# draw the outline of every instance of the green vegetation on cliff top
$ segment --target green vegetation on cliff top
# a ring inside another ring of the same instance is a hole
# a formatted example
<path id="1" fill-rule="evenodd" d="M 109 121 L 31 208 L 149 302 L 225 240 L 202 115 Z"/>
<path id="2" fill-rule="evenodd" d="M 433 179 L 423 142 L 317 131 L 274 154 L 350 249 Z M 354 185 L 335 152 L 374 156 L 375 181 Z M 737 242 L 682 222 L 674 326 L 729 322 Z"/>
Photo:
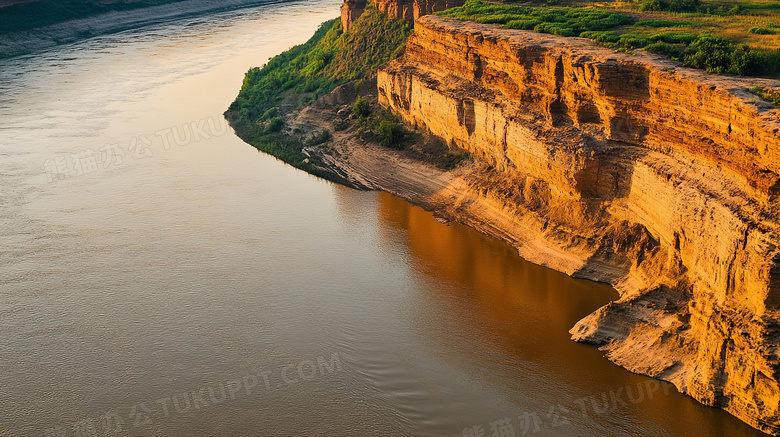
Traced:
<path id="1" fill-rule="evenodd" d="M 331 174 L 323 174 L 322 167 L 316 155 L 307 153 L 304 147 L 322 144 L 322 134 L 305 144 L 284 128 L 285 118 L 290 112 L 314 101 L 347 81 L 363 81 L 375 78 L 379 66 L 401 55 L 412 29 L 405 21 L 390 19 L 370 5 L 362 16 L 354 22 L 349 32 L 343 32 L 340 20 L 336 19 L 323 23 L 310 40 L 271 59 L 265 66 L 252 68 L 246 74 L 240 92 L 225 114 L 238 135 L 246 142 L 296 167 L 331 180 L 338 178 Z"/>
<path id="2" fill-rule="evenodd" d="M 453 8 L 436 14 L 466 21 L 473 21 L 488 24 L 498 24 L 504 28 L 531 30 L 539 32 L 571 37 L 579 36 L 583 32 L 605 30 L 629 23 L 632 19 L 623 13 L 610 12 L 600 9 L 535 7 L 511 5 L 499 5 L 486 3 L 480 0 L 468 0 L 463 6 Z"/>
<path id="3" fill-rule="evenodd" d="M 617 7 L 620 3 L 581 4 L 577 7 L 524 6 L 513 4 L 492 4 L 477 0 L 468 0 L 464 5 L 437 13 L 442 16 L 483 23 L 497 24 L 504 28 L 521 29 L 570 37 L 585 37 L 607 47 L 625 51 L 640 49 L 670 57 L 689 67 L 703 69 L 711 73 L 776 77 L 780 72 L 780 54 L 777 49 L 755 48 L 738 42 L 705 25 L 704 21 L 726 17 L 732 21 L 734 16 L 751 9 L 738 6 L 727 7 L 704 4 L 697 0 L 647 0 L 634 4 L 633 10 L 649 11 L 659 16 L 641 15 L 639 21 L 630 7 Z M 745 30 L 745 34 L 766 35 L 775 33 L 772 29 L 780 29 L 780 21 L 766 23 L 767 28 L 755 26 Z M 769 10 L 767 17 L 779 18 Z M 611 10 L 604 9 L 608 5 L 613 5 Z"/>

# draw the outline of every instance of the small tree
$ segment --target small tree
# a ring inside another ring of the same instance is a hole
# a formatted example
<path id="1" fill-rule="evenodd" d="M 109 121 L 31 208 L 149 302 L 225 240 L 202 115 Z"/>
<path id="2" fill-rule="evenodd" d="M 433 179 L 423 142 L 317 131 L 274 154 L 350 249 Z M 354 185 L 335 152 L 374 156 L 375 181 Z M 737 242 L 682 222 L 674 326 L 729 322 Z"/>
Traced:
<path id="1" fill-rule="evenodd" d="M 284 125 L 284 119 L 281 117 L 274 117 L 270 122 L 268 126 L 268 132 L 277 132 L 281 131 Z"/>

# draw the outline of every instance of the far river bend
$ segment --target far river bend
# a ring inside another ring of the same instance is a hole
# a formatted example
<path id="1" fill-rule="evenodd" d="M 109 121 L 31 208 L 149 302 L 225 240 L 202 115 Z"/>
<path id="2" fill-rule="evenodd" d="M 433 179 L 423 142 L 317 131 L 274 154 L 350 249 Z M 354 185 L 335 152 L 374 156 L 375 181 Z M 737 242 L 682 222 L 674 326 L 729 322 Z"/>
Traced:
<path id="1" fill-rule="evenodd" d="M 268 5 L 189 18 L 95 38 L 0 63 L 0 436 L 506 436 L 537 435 L 574 436 L 625 435 L 736 436 L 761 435 L 731 416 L 679 394 L 670 385 L 630 373 L 608 362 L 595 347 L 571 342 L 567 332 L 576 321 L 617 296 L 611 287 L 577 279 L 522 261 L 511 248 L 460 225 L 443 226 L 428 213 L 388 194 L 353 191 L 302 173 L 246 145 L 227 128 L 221 115 L 238 92 L 245 70 L 310 37 L 319 23 L 339 15 L 339 3 L 331 0 Z"/>

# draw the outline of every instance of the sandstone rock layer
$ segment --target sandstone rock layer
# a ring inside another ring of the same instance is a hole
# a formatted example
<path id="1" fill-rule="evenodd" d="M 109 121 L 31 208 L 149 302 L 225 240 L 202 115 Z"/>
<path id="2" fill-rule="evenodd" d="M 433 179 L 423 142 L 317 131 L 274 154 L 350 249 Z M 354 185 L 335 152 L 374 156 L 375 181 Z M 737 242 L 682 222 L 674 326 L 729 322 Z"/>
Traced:
<path id="1" fill-rule="evenodd" d="M 621 298 L 582 320 L 571 331 L 575 340 L 599 344 L 610 359 L 628 369 L 669 381 L 704 404 L 723 408 L 755 427 L 780 436 L 780 207 L 780 120 L 777 109 L 746 91 L 753 85 L 775 87 L 775 81 L 720 77 L 685 69 L 652 55 L 615 53 L 580 39 L 571 39 L 428 16 L 418 19 L 404 57 L 381 68 L 378 78 L 379 101 L 413 126 L 425 130 L 470 153 L 482 167 L 467 176 L 469 187 L 540 237 L 536 243 L 516 243 L 524 258 L 581 277 L 612 282 L 621 293 Z"/>

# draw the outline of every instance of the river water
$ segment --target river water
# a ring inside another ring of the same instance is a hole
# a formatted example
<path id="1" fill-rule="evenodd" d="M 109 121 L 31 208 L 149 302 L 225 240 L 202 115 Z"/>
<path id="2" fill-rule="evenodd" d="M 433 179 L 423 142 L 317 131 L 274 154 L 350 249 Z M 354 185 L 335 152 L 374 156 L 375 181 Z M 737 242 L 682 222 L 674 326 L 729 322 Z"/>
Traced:
<path id="1" fill-rule="evenodd" d="M 157 24 L 0 62 L 0 436 L 298 436 L 636 435 L 742 436 L 759 434 L 722 411 L 702 406 L 664 383 L 630 373 L 608 362 L 595 347 L 573 343 L 566 332 L 576 321 L 617 296 L 610 287 L 569 277 L 522 261 L 510 247 L 456 224 L 445 227 L 424 211 L 388 194 L 355 191 L 309 176 L 251 148 L 233 135 L 220 115 L 238 92 L 244 72 L 292 45 L 305 41 L 322 21 L 338 16 L 339 3 L 328 0 L 263 6 Z"/>

